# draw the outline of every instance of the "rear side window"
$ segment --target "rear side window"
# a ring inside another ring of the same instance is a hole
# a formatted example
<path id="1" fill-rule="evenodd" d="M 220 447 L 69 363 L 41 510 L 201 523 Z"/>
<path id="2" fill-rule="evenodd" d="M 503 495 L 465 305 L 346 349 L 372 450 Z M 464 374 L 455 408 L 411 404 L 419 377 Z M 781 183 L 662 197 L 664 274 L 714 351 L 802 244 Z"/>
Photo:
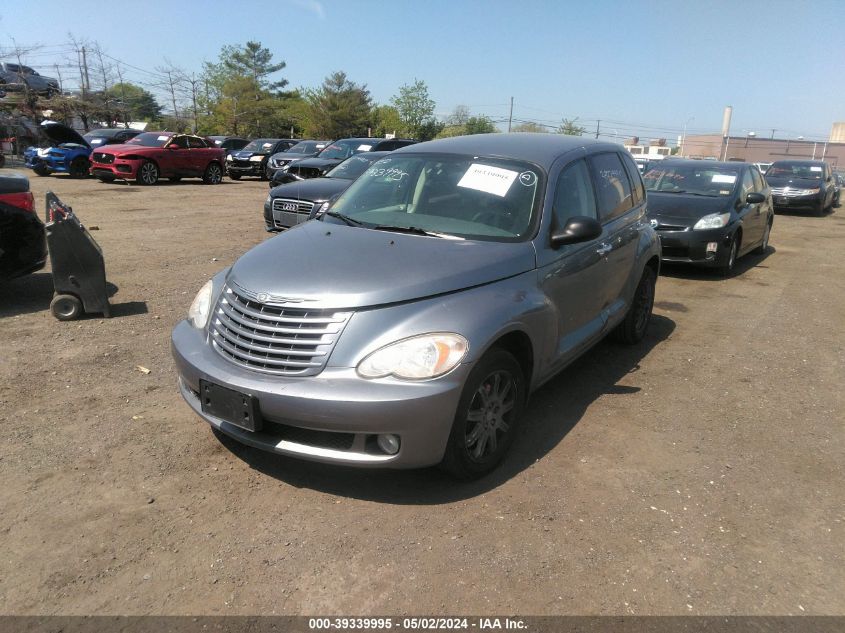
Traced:
<path id="1" fill-rule="evenodd" d="M 584 160 L 579 160 L 566 167 L 558 178 L 554 200 L 554 215 L 556 228 L 562 228 L 570 218 L 578 216 L 586 216 L 597 220 L 596 206 L 592 183 L 590 179 L 589 171 Z"/>
<path id="2" fill-rule="evenodd" d="M 742 202 L 745 202 L 747 195 L 755 190 L 753 179 L 751 174 L 751 170 L 746 170 L 743 175 L 742 180 L 741 198 L 740 198 Z"/>
<path id="3" fill-rule="evenodd" d="M 749 170 L 751 173 L 753 178 L 755 190 L 759 192 L 764 192 L 765 186 L 762 176 L 757 168 L 750 168 Z"/>
<path id="4" fill-rule="evenodd" d="M 595 185 L 600 221 L 606 222 L 620 216 L 633 207 L 633 198 L 630 183 L 619 155 L 615 153 L 605 153 L 592 156 L 589 159 Z"/>
<path id="5" fill-rule="evenodd" d="M 645 198 L 645 192 L 640 170 L 631 156 L 626 153 L 622 155 L 625 166 L 627 168 L 629 177 L 633 187 L 634 204 L 636 205 L 641 203 Z"/>
<path id="6" fill-rule="evenodd" d="M 188 137 L 188 146 L 191 148 L 207 148 L 205 141 L 198 137 Z"/>

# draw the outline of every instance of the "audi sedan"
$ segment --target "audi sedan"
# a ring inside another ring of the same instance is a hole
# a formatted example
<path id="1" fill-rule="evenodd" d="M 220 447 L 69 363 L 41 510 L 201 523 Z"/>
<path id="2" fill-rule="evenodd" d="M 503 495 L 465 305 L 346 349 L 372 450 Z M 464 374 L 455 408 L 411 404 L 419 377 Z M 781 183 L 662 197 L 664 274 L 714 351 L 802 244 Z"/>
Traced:
<path id="1" fill-rule="evenodd" d="M 661 237 L 663 261 L 712 267 L 727 275 L 733 271 L 737 259 L 752 251 L 763 252 L 767 249 L 774 216 L 771 194 L 765 180 L 755 165 L 737 162 L 723 162 L 683 159 L 667 159 L 655 164 L 644 176 L 648 197 L 648 215 L 650 222 Z"/>

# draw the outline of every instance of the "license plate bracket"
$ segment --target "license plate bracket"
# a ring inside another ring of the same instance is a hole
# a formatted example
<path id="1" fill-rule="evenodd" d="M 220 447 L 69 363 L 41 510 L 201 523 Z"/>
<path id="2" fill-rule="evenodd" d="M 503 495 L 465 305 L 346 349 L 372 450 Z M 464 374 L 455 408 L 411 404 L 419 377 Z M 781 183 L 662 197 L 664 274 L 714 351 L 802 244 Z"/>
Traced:
<path id="1" fill-rule="evenodd" d="M 227 388 L 204 380 L 200 380 L 200 395 L 202 412 L 221 419 L 243 429 L 253 432 L 261 431 L 262 423 L 257 397 Z"/>

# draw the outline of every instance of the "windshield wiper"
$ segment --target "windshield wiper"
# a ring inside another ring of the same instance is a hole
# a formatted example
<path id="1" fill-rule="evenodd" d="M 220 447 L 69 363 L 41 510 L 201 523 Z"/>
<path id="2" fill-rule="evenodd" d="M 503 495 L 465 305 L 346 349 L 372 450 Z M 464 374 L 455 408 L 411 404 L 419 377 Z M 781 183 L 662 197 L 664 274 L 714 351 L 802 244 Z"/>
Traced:
<path id="1" fill-rule="evenodd" d="M 332 211 L 327 211 L 324 215 L 339 219 L 345 223 L 350 226 L 361 226 L 365 223 L 340 213 Z"/>
<path id="2" fill-rule="evenodd" d="M 427 231 L 421 228 L 412 226 L 408 227 L 389 225 L 377 225 L 370 228 L 375 230 L 379 230 L 392 232 L 413 234 L 437 237 L 446 237 L 446 235 L 440 233 Z"/>

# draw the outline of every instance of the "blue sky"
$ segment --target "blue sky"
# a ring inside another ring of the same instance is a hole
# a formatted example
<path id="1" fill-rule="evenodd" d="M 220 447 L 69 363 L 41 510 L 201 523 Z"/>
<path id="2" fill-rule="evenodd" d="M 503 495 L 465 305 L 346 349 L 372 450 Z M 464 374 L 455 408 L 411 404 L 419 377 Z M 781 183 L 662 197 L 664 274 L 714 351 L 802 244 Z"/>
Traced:
<path id="1" fill-rule="evenodd" d="M 686 125 L 691 133 L 719 131 L 724 106 L 733 105 L 732 135 L 755 131 L 758 136 L 790 138 L 826 139 L 833 121 L 845 121 L 845 77 L 841 72 L 845 55 L 845 3 L 840 0 L 626 1 L 373 0 L 173 1 L 146 0 L 140 12 L 138 2 L 0 0 L 0 55 L 15 47 L 43 46 L 26 55 L 25 62 L 54 77 L 53 63 L 59 63 L 64 80 L 75 88 L 79 77 L 71 65 L 67 35 L 98 42 L 106 53 L 136 68 L 124 68 L 129 81 L 155 83 L 155 70 L 167 60 L 189 71 L 199 71 L 203 60 L 215 60 L 222 45 L 258 40 L 288 65 L 280 74 L 294 87 L 317 87 L 330 72 L 343 69 L 352 80 L 367 85 L 375 101 L 386 104 L 402 84 L 424 79 L 441 116 L 460 104 L 496 120 L 507 119 L 510 98 L 514 97 L 514 118 L 555 125 L 564 117 L 575 118 L 594 133 L 599 118 L 602 133 L 611 136 L 667 137 L 672 143 Z"/>

